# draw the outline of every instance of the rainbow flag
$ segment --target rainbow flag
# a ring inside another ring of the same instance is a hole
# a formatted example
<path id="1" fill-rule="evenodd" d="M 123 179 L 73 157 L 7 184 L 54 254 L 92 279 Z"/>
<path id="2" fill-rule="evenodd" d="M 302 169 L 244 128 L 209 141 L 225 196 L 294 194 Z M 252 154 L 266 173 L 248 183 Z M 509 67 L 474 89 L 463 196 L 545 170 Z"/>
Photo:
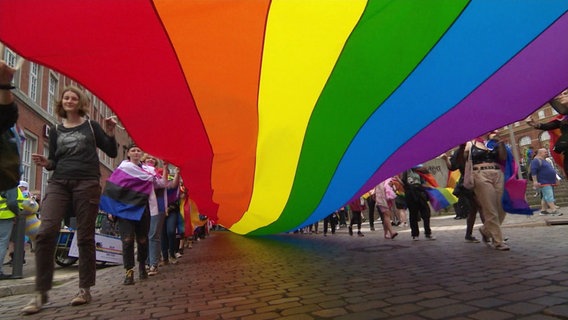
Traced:
<path id="1" fill-rule="evenodd" d="M 148 206 L 150 195 L 154 192 L 153 183 L 153 175 L 129 161 L 125 160 L 118 167 L 107 180 L 100 202 L 100 210 L 124 219 L 139 221 Z"/>
<path id="2" fill-rule="evenodd" d="M 426 192 L 428 195 L 430 204 L 435 211 L 439 211 L 448 207 L 454 204 L 458 201 L 457 197 L 452 194 L 451 188 L 444 188 L 439 187 L 435 188 L 426 188 Z"/>
<path id="3" fill-rule="evenodd" d="M 527 182 L 526 179 L 518 179 L 517 177 L 518 167 L 514 160 L 512 153 L 508 145 L 506 148 L 507 154 L 507 158 L 504 164 L 502 164 L 502 169 L 504 172 L 504 178 L 505 182 L 504 187 L 504 192 L 502 198 L 502 208 L 508 213 L 517 214 L 532 215 L 535 210 L 530 208 L 530 205 L 527 203 L 525 194 Z"/>
<path id="4" fill-rule="evenodd" d="M 420 169 L 414 171 L 421 176 L 429 186 L 430 186 L 434 188 L 440 187 L 439 186 L 434 176 L 430 173 L 426 171 L 423 171 Z"/>
<path id="5" fill-rule="evenodd" d="M 77 81 L 111 107 L 134 140 L 147 151 L 179 167 L 201 213 L 239 235 L 267 235 L 289 231 L 322 219 L 354 197 L 359 197 L 385 179 L 436 156 L 459 143 L 527 116 L 567 86 L 568 60 L 568 22 L 568 0 L 473 1 L 469 0 L 287 0 L 176 1 L 168 0 L 108 1 L 92 0 L 24 1 L 4 0 L 0 2 L 0 41 L 25 60 L 45 65 Z M 81 50 L 74 50 L 68 39 L 84 39 Z M 112 81 L 100 69 L 101 64 L 113 72 Z M 129 91 L 117 84 L 128 84 Z"/>
<path id="6" fill-rule="evenodd" d="M 448 175 L 447 186 L 449 188 L 455 189 L 455 187 L 457 184 L 461 176 L 461 174 L 459 170 L 452 170 L 454 171 L 450 171 Z"/>
<path id="7" fill-rule="evenodd" d="M 187 196 L 181 199 L 180 207 L 182 208 L 181 212 L 182 212 L 184 223 L 184 233 L 186 237 L 192 236 L 195 229 L 206 224 L 208 220 L 201 220 L 199 216 L 200 216 L 199 209 L 196 203 L 190 198 Z"/>

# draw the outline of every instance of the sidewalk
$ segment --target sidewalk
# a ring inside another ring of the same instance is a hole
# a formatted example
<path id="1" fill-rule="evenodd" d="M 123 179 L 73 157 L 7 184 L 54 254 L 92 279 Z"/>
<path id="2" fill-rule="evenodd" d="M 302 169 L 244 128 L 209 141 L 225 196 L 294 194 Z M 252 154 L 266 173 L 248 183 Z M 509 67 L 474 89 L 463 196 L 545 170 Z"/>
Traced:
<path id="1" fill-rule="evenodd" d="M 30 250 L 30 246 L 26 243 L 25 250 L 25 258 L 26 262 L 23 266 L 22 279 L 12 279 L 0 280 L 0 298 L 13 295 L 18 295 L 32 293 L 34 292 L 35 284 L 35 256 Z M 77 264 L 67 267 L 62 267 L 56 264 L 55 266 L 54 283 L 54 287 L 78 278 L 78 266 Z M 13 268 L 9 265 L 3 265 L 3 272 L 6 274 L 11 274 Z M 4 262 L 8 262 L 10 259 L 7 254 Z"/>
<path id="2" fill-rule="evenodd" d="M 92 289 L 93 303 L 73 308 L 68 304 L 77 291 L 77 265 L 56 269 L 56 284 L 50 294 L 50 301 L 42 312 L 25 319 L 240 319 L 250 320 L 267 319 L 547 319 L 568 318 L 568 265 L 566 261 L 568 226 L 556 223 L 568 223 L 568 209 L 561 208 L 562 217 L 508 215 L 504 224 L 504 232 L 512 249 L 508 252 L 493 251 L 482 244 L 468 244 L 463 241 L 465 220 L 454 220 L 452 216 L 438 216 L 431 218 L 436 241 L 410 241 L 409 229 L 397 228 L 399 235 L 395 240 L 383 240 L 380 222 L 375 225 L 377 231 L 371 232 L 366 223 L 362 230 L 366 237 L 349 237 L 346 228 L 339 229 L 335 236 L 319 234 L 288 234 L 258 238 L 250 238 L 220 231 L 195 244 L 192 250 L 187 249 L 179 264 L 162 267 L 159 274 L 145 281 L 139 281 L 133 286 L 122 286 L 123 267 L 109 267 L 98 270 L 96 286 Z M 23 279 L 0 281 L 0 313 L 3 319 L 22 319 L 19 311 L 33 293 L 34 269 L 33 256 L 27 252 Z"/>

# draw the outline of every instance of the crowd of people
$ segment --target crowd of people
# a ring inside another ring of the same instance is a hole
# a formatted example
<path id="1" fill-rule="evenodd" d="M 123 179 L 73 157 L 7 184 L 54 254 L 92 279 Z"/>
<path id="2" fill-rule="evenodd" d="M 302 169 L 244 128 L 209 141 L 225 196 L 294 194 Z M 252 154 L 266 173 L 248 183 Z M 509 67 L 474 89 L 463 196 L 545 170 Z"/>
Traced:
<path id="1" fill-rule="evenodd" d="M 117 157 L 117 144 L 114 134 L 116 120 L 112 117 L 106 118 L 102 124 L 89 118 L 89 101 L 83 90 L 72 85 L 63 89 L 54 110 L 63 121 L 53 127 L 49 136 L 48 155 L 31 153 L 31 159 L 34 164 L 52 172 L 41 202 L 40 220 L 36 214 L 39 207 L 30 194 L 28 182 L 20 181 L 20 142 L 14 142 L 14 159 L 7 160 L 8 151 L 2 153 L 2 189 L 0 193 L 0 256 L 4 262 L 10 241 L 14 242 L 14 224 L 18 215 L 26 216 L 26 230 L 28 236 L 32 236 L 35 255 L 35 296 L 22 309 L 23 314 L 34 314 L 40 311 L 49 298 L 48 293 L 52 288 L 55 263 L 54 256 L 62 224 L 65 218 L 75 216 L 74 232 L 78 251 L 79 291 L 71 301 L 73 306 L 89 303 L 92 299 L 90 289 L 96 282 L 96 247 L 95 240 L 96 224 L 104 194 L 116 192 L 122 182 L 129 183 L 130 194 L 120 193 L 123 204 L 109 207 L 109 219 L 116 222 L 122 244 L 122 255 L 125 272 L 123 283 L 127 285 L 134 284 L 134 256 L 138 261 L 139 279 L 143 280 L 158 273 L 158 266 L 165 264 L 176 264 L 186 244 L 179 241 L 178 235 L 183 226 L 179 221 L 184 200 L 188 200 L 187 195 L 181 183 L 178 170 L 169 178 L 169 165 L 165 163 L 159 167 L 159 159 L 144 153 L 136 144 L 128 147 L 128 159 L 122 162 L 116 171 L 131 173 L 131 176 L 118 176 L 106 183 L 104 193 L 101 187 L 98 148 L 112 158 Z M 18 141 L 16 127 L 18 112 L 11 90 L 11 83 L 15 70 L 0 60 L 0 98 L 2 139 Z M 136 216 L 136 206 L 124 206 L 125 203 L 136 203 L 143 210 Z M 0 279 L 10 278 L 3 271 L 0 263 Z M 148 192 L 142 195 L 137 188 L 144 188 L 144 182 Z M 7 165 L 13 163 L 15 167 L 7 169 Z"/>
<path id="2" fill-rule="evenodd" d="M 135 267 L 135 247 L 137 254 L 139 280 L 144 280 L 157 274 L 160 264 L 177 264 L 177 258 L 181 256 L 179 252 L 179 244 L 176 240 L 178 223 L 181 215 L 180 206 L 180 201 L 185 195 L 184 189 L 180 182 L 179 170 L 169 179 L 169 166 L 166 162 L 161 167 L 159 159 L 143 152 L 137 145 L 133 144 L 127 147 L 127 160 L 123 161 L 109 179 L 109 187 L 105 189 L 105 196 L 112 197 L 119 193 L 117 200 L 129 193 L 132 197 L 136 196 L 132 189 L 128 189 L 124 186 L 136 186 L 137 191 L 147 189 L 147 197 L 139 198 L 140 206 L 134 207 L 116 206 L 114 202 L 102 201 L 101 208 L 108 212 L 108 217 L 117 223 L 122 241 L 123 264 L 125 270 L 124 285 L 131 285 L 135 283 L 134 277 Z"/>
<path id="3" fill-rule="evenodd" d="M 510 251 L 501 227 L 507 215 L 504 205 L 505 183 L 505 168 L 508 157 L 508 148 L 500 139 L 496 131 L 492 131 L 466 142 L 454 149 L 451 155 L 444 154 L 440 157 L 445 160 L 449 171 L 459 170 L 460 176 L 452 193 L 459 199 L 454 205 L 457 217 L 466 219 L 465 243 L 481 243 L 473 234 L 475 222 L 478 215 L 482 223 L 479 233 L 483 242 L 497 251 Z M 368 209 L 370 231 L 375 231 L 373 212 L 377 211 L 383 226 L 384 239 L 395 239 L 399 233 L 393 229 L 403 223 L 405 228 L 407 215 L 412 240 L 419 240 L 420 232 L 418 223 L 422 220 L 425 240 L 435 240 L 430 226 L 431 208 L 428 194 L 424 191 L 429 187 L 424 178 L 427 172 L 419 165 L 383 181 L 367 194 L 359 199 L 354 199 L 345 206 L 334 212 L 324 219 L 323 234 L 327 235 L 329 228 L 334 235 L 337 227 L 347 227 L 350 235 L 354 234 L 353 225 L 357 225 L 357 235 L 364 236 L 361 230 L 362 210 Z M 559 207 L 555 203 L 554 188 L 560 178 L 560 174 L 556 169 L 549 150 L 541 147 L 529 160 L 528 170 L 533 189 L 537 191 L 541 204 L 540 215 L 556 215 Z M 565 177 L 568 169 L 568 157 L 563 156 L 568 149 L 568 95 L 567 88 L 549 102 L 560 115 L 555 119 L 547 123 L 538 123 L 530 117 L 526 119 L 528 125 L 540 130 L 549 130 L 560 129 L 560 134 L 552 142 L 551 150 L 560 155 L 557 161 L 562 166 Z M 305 232 L 310 232 L 314 227 L 317 231 L 317 222 Z M 351 223 L 346 225 L 347 218 Z"/>

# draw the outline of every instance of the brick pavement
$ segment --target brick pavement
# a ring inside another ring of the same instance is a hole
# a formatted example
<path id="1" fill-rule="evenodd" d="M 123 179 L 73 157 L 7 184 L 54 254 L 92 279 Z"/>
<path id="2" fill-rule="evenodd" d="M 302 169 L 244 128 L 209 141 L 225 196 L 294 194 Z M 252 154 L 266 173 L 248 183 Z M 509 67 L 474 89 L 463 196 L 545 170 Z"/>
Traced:
<path id="1" fill-rule="evenodd" d="M 394 240 L 383 240 L 380 226 L 375 233 L 364 227 L 365 237 L 350 237 L 343 228 L 335 236 L 318 234 L 291 234 L 259 238 L 248 238 L 225 232 L 215 232 L 208 238 L 195 244 L 193 250 L 188 250 L 178 265 L 162 267 L 158 275 L 131 286 L 122 286 L 123 271 L 121 267 L 108 267 L 98 271 L 97 284 L 92 290 L 94 299 L 90 305 L 72 307 L 68 305 L 77 290 L 76 269 L 56 270 L 60 284 L 50 292 L 50 301 L 42 312 L 32 316 L 22 317 L 18 312 L 30 298 L 30 294 L 17 294 L 0 298 L 0 314 L 2 319 L 185 319 L 437 319 L 568 319 L 568 265 L 566 261 L 568 225 L 547 226 L 546 220 L 566 221 L 568 210 L 564 210 L 564 217 L 529 217 L 509 215 L 505 223 L 511 251 L 501 252 L 489 249 L 485 245 L 463 243 L 464 220 L 455 220 L 448 216 L 434 217 L 432 223 L 436 241 L 411 241 L 409 231 L 399 228 L 400 235 Z M 14 292 L 22 284 L 33 280 L 33 276 L 25 276 L 32 267 L 27 263 L 23 279 L 0 281 L 0 286 L 10 286 Z M 20 293 L 29 292 L 29 288 L 20 289 Z"/>

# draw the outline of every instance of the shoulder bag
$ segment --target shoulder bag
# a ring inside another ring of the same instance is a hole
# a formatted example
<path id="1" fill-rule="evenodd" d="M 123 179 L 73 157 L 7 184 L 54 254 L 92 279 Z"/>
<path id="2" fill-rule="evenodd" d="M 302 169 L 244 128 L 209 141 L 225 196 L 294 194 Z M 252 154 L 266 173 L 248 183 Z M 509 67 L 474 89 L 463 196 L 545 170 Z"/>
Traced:
<path id="1" fill-rule="evenodd" d="M 472 155 L 472 148 L 470 148 L 469 153 L 465 166 L 464 174 L 463 185 L 466 189 L 471 190 L 474 188 L 473 170 Z M 473 143 L 472 146 L 473 148 Z"/>

